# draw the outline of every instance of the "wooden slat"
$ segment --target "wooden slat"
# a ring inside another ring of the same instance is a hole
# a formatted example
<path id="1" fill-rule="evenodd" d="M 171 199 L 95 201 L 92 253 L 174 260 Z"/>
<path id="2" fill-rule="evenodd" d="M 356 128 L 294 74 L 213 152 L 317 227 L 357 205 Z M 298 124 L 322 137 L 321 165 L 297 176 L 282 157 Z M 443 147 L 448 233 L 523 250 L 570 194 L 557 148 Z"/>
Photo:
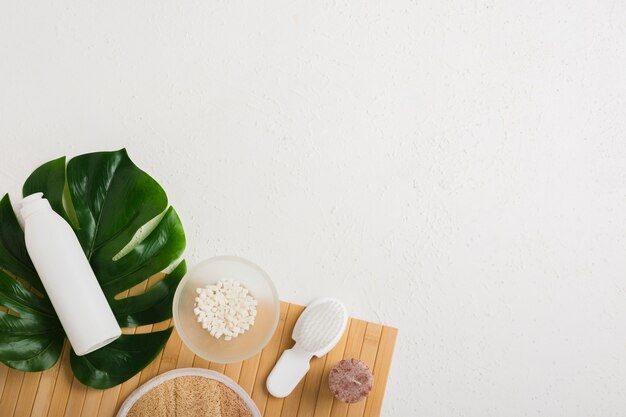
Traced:
<path id="1" fill-rule="evenodd" d="M 148 365 L 145 369 L 121 385 L 114 402 L 113 398 L 115 395 L 113 390 L 110 396 L 104 396 L 100 407 L 99 414 L 105 416 L 114 415 L 129 394 L 141 384 L 159 374 L 176 368 L 182 344 L 180 337 L 174 329 L 171 336 L 163 350 L 156 359 Z M 169 320 L 152 326 L 141 326 L 137 328 L 136 333 L 139 334 L 146 332 L 163 330 L 171 326 L 173 321 Z"/>
<path id="2" fill-rule="evenodd" d="M 102 398 L 103 392 L 102 390 L 97 390 L 92 388 L 88 388 L 86 393 L 85 398 L 80 416 L 83 417 L 88 417 L 97 416 L 100 404 Z"/>
<path id="3" fill-rule="evenodd" d="M 369 366 L 370 370 L 374 370 L 375 361 L 382 330 L 382 325 L 371 323 L 367 323 L 364 339 L 360 354 L 359 359 Z M 347 416 L 350 417 L 358 417 L 362 416 L 367 401 L 360 401 L 359 403 L 349 404 Z"/>
<path id="4" fill-rule="evenodd" d="M 96 394 L 87 395 L 83 409 L 82 416 L 88 417 L 97 415 L 93 412 L 97 410 L 98 416 L 108 416 L 111 410 L 116 410 L 126 396 L 136 388 L 139 383 L 140 373 L 139 373 L 123 383 L 117 386 L 101 392 L 100 395 Z M 136 296 L 145 293 L 146 290 L 154 285 L 164 277 L 164 274 L 158 274 L 138 284 L 123 293 L 122 297 L 127 297 Z M 135 334 L 148 333 L 152 331 L 153 325 L 146 325 L 142 326 L 121 329 L 124 334 Z M 86 414 L 85 409 L 86 407 L 91 414 Z M 93 401 L 88 403 L 87 399 Z"/>
<path id="5" fill-rule="evenodd" d="M 259 410 L 264 410 L 269 396 L 265 383 L 266 379 L 277 360 L 289 308 L 289 304 L 282 302 L 280 308 L 280 313 L 278 326 L 272 338 L 265 348 L 262 350 L 258 368 L 251 396 L 253 400 L 256 404 Z"/>
<path id="6" fill-rule="evenodd" d="M 284 350 L 293 346 L 291 337 L 296 320 L 303 310 L 302 306 L 282 303 L 280 320 L 276 332 L 266 347 L 258 354 L 245 361 L 226 365 L 208 362 L 196 356 L 184 345 L 174 330 L 172 336 L 159 356 L 140 373 L 119 386 L 104 391 L 85 387 L 73 377 L 69 362 L 69 344 L 65 344 L 60 360 L 50 369 L 41 373 L 23 373 L 0 365 L 0 417 L 44 416 L 53 417 L 113 417 L 124 399 L 139 385 L 156 375 L 175 368 L 200 367 L 222 372 L 236 381 L 251 395 L 265 417 L 379 417 L 397 334 L 396 329 L 362 321 L 351 319 L 349 327 L 335 348 L 325 357 L 312 359 L 310 370 L 291 395 L 282 400 L 269 396 L 265 387 L 266 378 L 279 356 Z M 370 365 L 374 374 L 374 387 L 367 401 L 349 405 L 334 400 L 327 383 L 330 368 L 340 360 L 349 357 L 359 358 Z M 171 324 L 171 320 L 153 325 L 142 326 L 134 329 L 124 329 L 124 333 L 141 333 L 168 328 Z"/>
<path id="7" fill-rule="evenodd" d="M 304 307 L 293 304 L 289 306 L 281 340 L 281 343 L 277 357 L 281 355 L 283 351 L 293 346 L 294 342 L 291 338 L 297 319 L 304 309 Z M 270 396 L 266 404 L 265 411 L 263 415 L 269 417 L 276 416 L 280 416 L 285 400 L 284 398 L 278 398 Z"/>
<path id="8" fill-rule="evenodd" d="M 285 398 L 282 406 L 282 410 L 281 415 L 291 416 L 292 415 L 297 415 L 297 411 L 299 406 L 300 400 L 304 385 L 304 378 L 294 389 L 290 395 Z M 291 348 L 295 343 L 291 338 L 295 324 L 298 318 L 304 309 L 303 307 L 295 308 L 296 306 L 292 309 L 290 307 L 290 312 L 293 310 L 295 314 L 294 323 L 291 325 L 289 330 L 286 334 L 290 340 L 288 348 Z"/>
<path id="9" fill-rule="evenodd" d="M 139 379 L 139 384 L 142 384 L 158 375 L 159 371 L 159 366 L 161 363 L 161 359 L 163 356 L 163 351 L 161 351 L 154 361 L 153 361 L 141 371 L 141 376 Z M 157 331 L 164 330 L 170 327 L 172 320 L 168 320 L 163 322 L 155 324 L 152 328 L 152 332 Z"/>
<path id="10" fill-rule="evenodd" d="M 119 385 L 116 387 L 110 388 L 103 391 L 99 407 L 97 417 L 108 417 L 114 415 L 116 407 L 116 403 L 119 395 L 120 389 Z"/>
<path id="11" fill-rule="evenodd" d="M 247 360 L 244 361 L 242 367 L 240 375 L 238 382 L 241 387 L 249 394 L 251 395 L 260 359 L 261 351 L 255 355 Z"/>
<path id="12" fill-rule="evenodd" d="M 348 340 L 344 354 L 344 358 L 359 358 L 367 324 L 367 322 L 360 320 L 352 319 L 349 331 Z M 346 417 L 348 409 L 348 404 L 341 402 L 334 397 L 330 415 L 332 417 Z"/>
<path id="13" fill-rule="evenodd" d="M 113 415 L 113 414 L 118 407 L 118 402 L 120 405 L 124 398 L 140 385 L 141 373 L 138 373 L 123 383 L 119 385 L 102 391 L 100 402 L 98 408 L 98 417 L 105 417 Z"/>
<path id="14" fill-rule="evenodd" d="M 125 396 L 120 395 L 122 387 L 131 392 L 137 387 L 158 374 L 158 369 L 163 352 L 162 350 L 158 355 L 140 374 L 136 375 L 124 383 L 115 387 L 106 390 L 103 394 L 98 414 L 98 417 L 108 417 L 114 415 L 118 407 L 122 403 Z M 170 320 L 165 321 L 151 326 L 143 326 L 137 327 L 135 333 L 140 333 L 154 331 L 164 330 L 170 327 Z"/>
<path id="15" fill-rule="evenodd" d="M 192 364 L 193 362 L 193 367 L 200 368 L 208 369 L 210 362 L 203 358 L 197 355 L 195 355 Z"/>
<path id="16" fill-rule="evenodd" d="M 172 334 L 165 347 L 163 353 L 159 366 L 158 373 L 160 374 L 176 368 L 177 363 L 179 354 L 181 349 L 182 341 L 179 336 L 177 332 L 173 329 Z"/>
<path id="17" fill-rule="evenodd" d="M 103 391 L 98 413 L 98 417 L 108 417 L 114 415 L 118 407 L 123 401 L 126 396 L 149 378 L 143 372 L 148 372 L 154 375 L 158 372 L 158 367 L 161 356 L 163 352 L 160 352 L 156 359 L 147 366 L 144 370 L 118 386 Z M 130 330 L 130 332 L 136 334 L 149 333 L 152 331 L 163 330 L 169 327 L 169 320 L 153 325 L 148 325 L 140 326 Z"/>
<path id="18" fill-rule="evenodd" d="M 348 336 L 350 329 L 348 328 L 335 348 L 325 356 L 321 358 L 314 358 L 311 362 L 311 368 L 306 377 L 301 402 L 299 408 L 298 417 L 312 417 L 318 415 L 328 416 L 330 412 L 333 397 L 328 388 L 327 380 L 331 367 L 343 357 Z M 317 407 L 318 403 L 322 404 L 318 411 Z M 326 390 L 321 388 L 326 386 Z"/>
<path id="19" fill-rule="evenodd" d="M 72 417 L 79 416 L 81 413 L 85 398 L 87 389 L 87 387 L 81 383 L 74 377 L 71 388 L 70 393 L 65 410 L 64 417 Z"/>
<path id="20" fill-rule="evenodd" d="M 128 380 L 123 383 L 116 392 L 113 389 L 110 394 L 105 397 L 107 398 L 102 400 L 100 405 L 99 411 L 102 410 L 101 416 L 106 416 L 106 410 L 110 409 L 109 402 L 115 401 L 115 406 L 114 409 L 117 410 L 130 393 L 136 389 L 139 385 L 141 373 L 138 373 Z M 102 406 L 102 401 L 106 404 L 103 408 Z M 114 401 L 112 397 L 117 397 Z"/>
<path id="21" fill-rule="evenodd" d="M 303 378 L 294 389 L 290 395 L 285 398 L 283 404 L 281 412 L 281 416 L 293 416 L 297 415 L 298 410 L 304 386 L 304 380 Z"/>
<path id="22" fill-rule="evenodd" d="M 18 399 L 17 400 L 17 407 L 14 413 L 15 416 L 30 416 L 41 378 L 42 374 L 41 372 L 34 373 L 25 373 L 22 383 Z"/>
<path id="23" fill-rule="evenodd" d="M 318 392 L 317 400 L 315 406 L 314 417 L 328 417 L 330 414 L 334 397 L 330 390 L 327 382 L 329 377 L 330 369 L 344 357 L 345 348 L 348 340 L 349 327 L 344 333 L 338 344 L 333 348 L 326 357 L 326 360 L 323 371 Z"/>
<path id="24" fill-rule="evenodd" d="M 325 356 L 321 358 L 314 357 L 311 361 L 310 369 L 304 380 L 304 384 L 297 415 L 304 417 L 312 417 L 314 413 L 321 380 L 327 358 Z"/>
<path id="25" fill-rule="evenodd" d="M 6 382 L 7 376 L 8 370 L 9 372 L 9 367 L 3 364 L 0 364 L 0 397 L 1 399 L 2 395 Z"/>
<path id="26" fill-rule="evenodd" d="M 182 344 L 179 352 L 179 356 L 177 360 L 176 368 L 183 368 L 192 367 L 193 365 L 194 356 L 195 356 L 193 352 L 183 344 Z M 175 328 L 173 332 L 176 332 Z"/>
<path id="27" fill-rule="evenodd" d="M 211 362 L 208 369 L 221 373 L 224 373 L 226 365 L 226 364 Z"/>
<path id="28" fill-rule="evenodd" d="M 18 371 L 14 369 L 9 369 L 8 373 L 7 373 L 5 386 L 0 401 L 0 415 L 6 415 L 8 416 L 13 415 L 17 404 L 18 397 L 24 376 L 24 372 Z"/>
<path id="29" fill-rule="evenodd" d="M 69 361 L 70 349 L 69 343 L 66 340 L 61 358 L 60 369 L 57 377 L 48 412 L 48 417 L 64 416 L 65 409 L 70 392 L 72 382 L 74 378 Z"/>
<path id="30" fill-rule="evenodd" d="M 364 412 L 364 416 L 369 417 L 376 417 L 380 416 L 384 394 L 391 365 L 392 358 L 397 336 L 397 329 L 390 327 L 384 326 L 382 331 L 375 362 L 373 370 L 374 380 L 373 388 L 367 400 Z"/>
<path id="31" fill-rule="evenodd" d="M 230 378 L 234 381 L 238 381 L 243 363 L 242 361 L 234 363 L 230 364 L 227 364 L 224 372 L 226 376 Z"/>
<path id="32" fill-rule="evenodd" d="M 261 351 L 251 358 L 243 362 L 242 368 L 238 382 L 250 395 L 252 395 L 258 369 L 263 351 Z M 299 313 L 298 312 L 298 308 L 291 308 L 291 306 L 283 306 L 281 305 L 281 315 L 279 320 L 284 321 L 284 323 L 280 323 L 279 326 L 283 326 L 283 329 L 289 326 L 292 330 Z M 286 307 L 287 312 L 285 316 L 282 314 L 285 310 L 284 307 Z"/>
<path id="33" fill-rule="evenodd" d="M 62 359 L 60 357 L 56 364 L 51 368 L 43 372 L 42 372 L 34 402 L 32 407 L 31 414 L 34 416 L 47 416 L 50 404 L 50 399 L 53 394 L 58 376 L 60 372 Z"/>

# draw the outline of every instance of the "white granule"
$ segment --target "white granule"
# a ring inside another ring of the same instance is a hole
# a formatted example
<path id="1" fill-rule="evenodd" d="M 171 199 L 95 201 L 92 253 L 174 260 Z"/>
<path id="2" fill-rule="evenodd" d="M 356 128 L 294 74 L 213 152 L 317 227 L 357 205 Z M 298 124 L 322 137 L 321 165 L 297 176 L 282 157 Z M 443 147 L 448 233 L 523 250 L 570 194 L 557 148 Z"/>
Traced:
<path id="1" fill-rule="evenodd" d="M 235 280 L 221 280 L 217 283 L 196 289 L 197 296 L 195 298 L 194 313 L 204 329 L 214 337 L 218 339 L 224 336 L 224 340 L 228 341 L 246 332 L 254 324 L 257 313 L 257 300 L 250 294 L 248 289 Z"/>

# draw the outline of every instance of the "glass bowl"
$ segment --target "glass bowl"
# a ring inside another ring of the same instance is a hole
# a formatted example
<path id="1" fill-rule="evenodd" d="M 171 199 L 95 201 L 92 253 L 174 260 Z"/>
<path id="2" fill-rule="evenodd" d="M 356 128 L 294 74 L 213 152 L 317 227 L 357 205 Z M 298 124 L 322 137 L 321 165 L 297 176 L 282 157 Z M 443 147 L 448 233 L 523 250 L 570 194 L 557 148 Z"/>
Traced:
<path id="1" fill-rule="evenodd" d="M 190 270 L 178 285 L 173 301 L 173 316 L 176 329 L 185 345 L 197 355 L 211 362 L 224 363 L 231 363 L 244 360 L 256 354 L 269 342 L 275 331 L 279 320 L 280 308 L 280 301 L 276 290 L 269 276 L 257 265 L 242 258 L 231 256 L 220 256 L 203 261 Z M 210 335 L 208 331 L 201 326 L 193 312 L 197 288 L 216 283 L 218 280 L 237 280 L 250 291 L 251 295 L 258 301 L 256 321 L 247 332 L 231 340 L 217 339 Z"/>

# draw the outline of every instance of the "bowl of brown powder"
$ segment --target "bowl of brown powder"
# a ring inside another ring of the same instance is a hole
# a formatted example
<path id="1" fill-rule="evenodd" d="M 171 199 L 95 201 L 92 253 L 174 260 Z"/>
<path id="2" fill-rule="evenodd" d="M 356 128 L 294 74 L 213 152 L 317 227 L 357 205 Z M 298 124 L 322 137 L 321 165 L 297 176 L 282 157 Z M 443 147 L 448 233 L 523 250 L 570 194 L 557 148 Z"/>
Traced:
<path id="1" fill-rule="evenodd" d="M 122 405 L 116 417 L 261 417 L 260 412 L 248 394 L 236 383 L 231 379 L 220 373 L 209 370 L 196 368 L 184 368 L 170 371 L 153 378 L 132 392 Z"/>

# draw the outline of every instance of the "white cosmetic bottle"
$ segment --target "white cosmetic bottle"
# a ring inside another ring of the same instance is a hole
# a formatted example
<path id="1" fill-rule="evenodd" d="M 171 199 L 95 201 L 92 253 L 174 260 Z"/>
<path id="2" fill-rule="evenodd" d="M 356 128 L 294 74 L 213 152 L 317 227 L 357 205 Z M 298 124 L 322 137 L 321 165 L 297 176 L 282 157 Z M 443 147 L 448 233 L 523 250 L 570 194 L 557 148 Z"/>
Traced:
<path id="1" fill-rule="evenodd" d="M 21 203 L 21 214 L 24 221 L 24 228 L 26 248 L 45 289 L 65 331 L 75 353 L 80 356 L 91 352 L 117 339 L 121 334 L 121 330 L 78 240 L 71 227 L 62 217 L 52 210 L 48 200 L 42 198 L 43 193 L 35 193 L 23 199 Z"/>

